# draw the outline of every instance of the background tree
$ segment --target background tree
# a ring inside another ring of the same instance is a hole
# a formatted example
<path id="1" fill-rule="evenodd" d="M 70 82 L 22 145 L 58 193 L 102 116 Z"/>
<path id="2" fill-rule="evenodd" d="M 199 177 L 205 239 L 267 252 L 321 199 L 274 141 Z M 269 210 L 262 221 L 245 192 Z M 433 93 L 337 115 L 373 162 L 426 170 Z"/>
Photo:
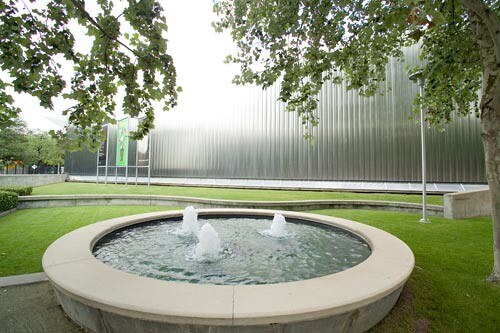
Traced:
<path id="1" fill-rule="evenodd" d="M 160 101 L 166 110 L 176 104 L 177 97 L 176 74 L 172 58 L 167 52 L 167 45 L 164 36 L 167 28 L 159 1 L 149 0 L 113 1 L 122 5 L 119 11 L 110 0 L 95 0 L 95 17 L 88 10 L 89 1 L 77 0 L 47 0 L 45 7 L 39 4 L 43 1 L 25 0 L 6 0 L 0 2 L 0 67 L 11 78 L 0 78 L 0 124 L 10 122 L 20 113 L 12 98 L 11 91 L 27 93 L 38 98 L 42 107 L 53 109 L 53 99 L 59 95 L 74 101 L 74 105 L 65 111 L 75 136 L 70 148 L 85 146 L 96 148 L 103 137 L 103 122 L 113 123 L 117 95 L 122 87 L 124 112 L 133 117 L 146 116 L 135 135 L 139 139 L 153 127 L 154 115 L 153 101 Z M 81 41 L 81 33 L 76 33 L 69 28 L 69 22 L 77 21 L 93 40 L 91 50 L 85 54 L 75 51 L 75 45 Z M 68 63 L 73 66 L 74 72 L 69 83 L 61 71 L 62 65 Z M 52 133 L 62 139 L 67 139 L 67 131 Z"/>
<path id="2" fill-rule="evenodd" d="M 64 164 L 64 149 L 58 141 L 45 132 L 34 132 L 27 129 L 25 123 L 19 120 L 14 120 L 12 125 L 0 127 L 0 165 L 3 167 L 11 167 L 15 164 L 30 167 L 33 165 L 41 166 L 39 165 L 56 166 Z"/>
<path id="3" fill-rule="evenodd" d="M 8 167 L 15 161 L 22 161 L 24 158 L 24 154 L 27 141 L 27 137 L 26 136 L 28 132 L 25 123 L 19 120 L 12 120 L 14 121 L 9 121 L 9 125 L 5 126 L 0 126 L 0 166 L 4 167 Z"/>
<path id="4" fill-rule="evenodd" d="M 421 47 L 422 65 L 410 71 L 422 70 L 426 83 L 423 96 L 417 96 L 414 105 L 416 111 L 423 107 L 427 112 L 426 120 L 431 124 L 439 126 L 449 121 L 453 112 L 464 116 L 475 110 L 481 118 L 482 134 L 486 160 L 486 173 L 491 196 L 494 242 L 494 268 L 489 280 L 500 282 L 500 25 L 499 20 L 500 2 L 495 0 L 402 0 L 398 1 L 378 0 L 223 0 L 215 3 L 214 8 L 220 18 L 214 25 L 217 31 L 229 29 L 238 48 L 237 54 L 229 55 L 226 61 L 239 64 L 242 72 L 233 80 L 238 84 L 255 83 L 265 88 L 281 79 L 280 100 L 286 103 L 288 111 L 296 111 L 306 127 L 317 125 L 318 94 L 323 84 L 330 80 L 334 83 L 346 82 L 348 89 L 358 89 L 361 95 L 370 96 L 380 92 L 380 82 L 385 79 L 386 66 L 390 57 L 402 58 L 402 48 L 418 42 Z M 478 90 L 482 94 L 478 103 Z M 305 136 L 310 137 L 310 129 Z"/>
<path id="5" fill-rule="evenodd" d="M 40 133 L 30 133 L 26 138 L 26 144 L 23 159 L 24 164 L 31 166 L 34 165 L 41 166 L 41 164 L 51 166 L 56 166 L 64 163 L 64 151 L 55 139 L 51 137 L 48 133 L 42 132 Z"/>
<path id="6" fill-rule="evenodd" d="M 58 166 L 64 165 L 64 160 L 65 152 L 62 148 L 60 144 L 53 138 L 47 134 L 44 136 L 46 137 L 45 144 L 42 150 L 41 159 L 46 165 L 54 166 Z"/>

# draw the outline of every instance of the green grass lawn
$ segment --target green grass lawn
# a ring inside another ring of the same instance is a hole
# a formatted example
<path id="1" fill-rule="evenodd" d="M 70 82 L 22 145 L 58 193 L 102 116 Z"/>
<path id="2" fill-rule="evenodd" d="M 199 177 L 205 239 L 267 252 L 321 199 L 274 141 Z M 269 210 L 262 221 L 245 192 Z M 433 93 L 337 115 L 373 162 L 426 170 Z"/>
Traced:
<path id="1" fill-rule="evenodd" d="M 54 241 L 63 235 L 75 229 L 95 222 L 126 215 L 174 209 L 174 207 L 156 206 L 88 206 L 84 207 L 66 207 L 18 210 L 0 219 L 0 276 L 4 276 L 38 272 L 42 271 L 41 258 L 47 247 Z"/>
<path id="2" fill-rule="evenodd" d="M 478 332 L 500 332 L 500 286 L 491 284 L 485 281 L 492 269 L 493 261 L 492 227 L 490 218 L 480 218 L 457 220 L 448 220 L 443 218 L 431 217 L 431 224 L 418 223 L 419 216 L 412 214 L 359 210 L 320 210 L 315 213 L 345 218 L 371 225 L 389 232 L 406 242 L 415 254 L 416 266 L 398 307 L 377 327 L 372 331 L 379 332 Z"/>
<path id="3" fill-rule="evenodd" d="M 331 192 L 309 191 L 277 190 L 228 189 L 222 188 L 187 187 L 165 186 L 152 186 L 148 187 L 144 185 L 137 186 L 133 185 L 125 186 L 125 185 L 84 183 L 67 182 L 37 187 L 33 189 L 33 195 L 107 194 L 140 194 L 163 195 L 181 196 L 207 198 L 237 200 L 262 201 L 285 201 L 300 200 L 333 199 L 355 200 L 364 199 L 369 200 L 394 201 L 416 203 L 421 203 L 421 195 L 416 195 L 373 193 Z M 428 204 L 443 205 L 443 197 L 439 195 L 428 196 Z"/>
<path id="4" fill-rule="evenodd" d="M 397 306 L 372 332 L 500 332 L 500 287 L 485 281 L 492 269 L 492 242 L 491 219 L 481 218 L 454 220 L 432 217 L 431 224 L 418 223 L 420 215 L 389 212 L 358 210 L 320 210 L 315 213 L 346 218 L 377 227 L 396 235 L 410 246 L 416 256 L 416 266 Z M 60 236 L 72 230 L 89 223 L 119 216 L 167 209 L 165 207 L 117 206 L 105 207 L 71 207 L 34 209 L 17 211 L 0 219 L 0 276 L 41 271 L 41 257 L 47 246 Z"/>

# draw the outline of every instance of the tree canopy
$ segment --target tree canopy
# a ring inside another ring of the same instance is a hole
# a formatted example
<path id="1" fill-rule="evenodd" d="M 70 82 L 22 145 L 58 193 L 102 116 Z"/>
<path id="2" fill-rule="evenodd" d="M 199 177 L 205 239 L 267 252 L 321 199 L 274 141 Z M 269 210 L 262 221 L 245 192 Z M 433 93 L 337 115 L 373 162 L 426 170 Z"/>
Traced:
<path id="1" fill-rule="evenodd" d="M 10 163 L 13 161 L 22 161 L 24 158 L 24 152 L 27 142 L 26 138 L 28 131 L 24 123 L 18 120 L 13 120 L 10 126 L 0 126 L 0 165 L 5 165 Z"/>
<path id="2" fill-rule="evenodd" d="M 64 150 L 58 141 L 45 132 L 36 132 L 28 130 L 22 121 L 15 120 L 12 125 L 6 127 L 0 128 L 0 166 L 7 167 L 11 167 L 15 165 L 19 165 L 28 166 L 41 164 L 54 166 L 64 164 Z"/>
<path id="3" fill-rule="evenodd" d="M 52 166 L 57 165 L 64 164 L 64 153 L 57 141 L 45 132 L 39 133 L 31 133 L 26 137 L 27 143 L 22 162 L 27 165 L 37 165 L 41 163 Z"/>
<path id="4" fill-rule="evenodd" d="M 7 123 L 16 118 L 20 111 L 15 105 L 11 91 L 27 93 L 38 98 L 42 107 L 54 109 L 54 97 L 63 96 L 73 101 L 74 105 L 62 113 L 69 116 L 69 125 L 76 138 L 70 148 L 85 146 L 96 147 L 103 138 L 102 125 L 107 122 L 113 123 L 117 96 L 122 88 L 123 94 L 123 111 L 132 117 L 145 116 L 134 136 L 140 138 L 153 127 L 155 101 L 162 102 L 164 110 L 176 105 L 178 89 L 172 57 L 168 54 L 165 34 L 167 27 L 160 2 L 155 0 L 125 1 L 123 8 L 116 8 L 111 0 L 95 0 L 94 17 L 83 0 L 47 0 L 45 5 L 40 7 L 32 0 L 8 0 L 0 2 L 0 67 L 9 77 L 0 76 L 0 123 Z M 89 53 L 78 52 L 75 46 L 80 42 L 82 32 L 93 39 Z M 74 69 L 71 79 L 67 80 L 61 70 L 63 63 L 70 63 Z M 69 29 L 72 22 L 78 22 L 83 32 Z M 67 131 L 60 131 L 54 135 L 67 139 Z"/>
<path id="5" fill-rule="evenodd" d="M 227 61 L 239 64 L 242 72 L 234 80 L 237 84 L 254 83 L 266 88 L 280 80 L 281 88 L 279 100 L 285 102 L 289 111 L 297 111 L 305 126 L 317 125 L 318 93 L 325 82 L 346 82 L 349 89 L 356 89 L 363 95 L 370 96 L 380 92 L 379 82 L 385 79 L 386 66 L 390 57 L 401 58 L 403 47 L 416 43 L 420 45 L 423 64 L 410 72 L 421 71 L 426 80 L 424 95 L 415 98 L 415 110 L 424 109 L 429 123 L 439 125 L 448 121 L 452 112 L 467 116 L 474 109 L 481 118 L 482 134 L 486 160 L 486 173 L 492 200 L 495 263 L 491 280 L 500 282 L 500 1 L 495 0 L 260 0 L 215 0 L 214 7 L 220 18 L 214 25 L 217 31 L 230 30 L 238 49 L 236 54 L 228 56 Z M 0 67 L 9 77 L 0 76 L 0 127 L 4 127 L 19 115 L 11 91 L 31 94 L 37 98 L 43 107 L 53 108 L 54 98 L 61 95 L 75 102 L 66 112 L 76 139 L 72 147 L 86 145 L 96 148 L 103 138 L 103 126 L 105 122 L 113 123 L 117 97 L 123 89 L 123 112 L 133 117 L 146 116 L 132 138 L 140 138 L 153 127 L 155 101 L 161 102 L 165 109 L 175 106 L 179 89 L 176 84 L 176 72 L 164 38 L 167 27 L 160 2 L 152 0 L 95 0 L 96 10 L 91 13 L 83 0 L 46 0 L 46 6 L 36 7 L 34 0 L 5 0 L 0 3 Z M 81 53 L 76 47 L 82 37 L 68 26 L 76 21 L 92 39 L 90 51 Z M 61 68 L 64 62 L 72 63 L 74 70 L 71 78 L 67 80 Z M 67 138 L 68 131 L 52 133 L 62 139 Z M 478 90 L 482 94 L 478 104 Z M 124 4 L 120 9 L 114 3 Z"/>
<path id="6" fill-rule="evenodd" d="M 403 47 L 418 43 L 421 47 L 421 56 L 424 61 L 421 67 L 412 68 L 411 72 L 422 71 L 427 81 L 425 88 L 425 99 L 419 98 L 415 99 L 415 111 L 422 106 L 427 110 L 427 120 L 433 124 L 442 124 L 450 120 L 450 114 L 456 111 L 462 115 L 469 114 L 473 103 L 473 109 L 478 110 L 478 92 L 481 87 L 482 64 L 473 32 L 474 17 L 469 16 L 469 10 L 458 1 L 418 1 L 414 0 L 394 1 L 299 0 L 273 1 L 224 0 L 216 3 L 214 7 L 220 18 L 214 25 L 217 31 L 230 30 L 238 52 L 227 57 L 226 61 L 240 65 L 241 73 L 233 79 L 237 84 L 255 83 L 266 88 L 281 79 L 281 89 L 279 99 L 287 104 L 287 111 L 297 111 L 304 125 L 317 125 L 317 114 L 318 94 L 323 84 L 331 80 L 334 84 L 345 80 L 348 89 L 355 89 L 367 97 L 381 92 L 379 83 L 386 78 L 386 66 L 390 57 L 401 58 Z M 500 9 L 500 2 L 490 1 L 489 6 L 498 13 Z"/>
<path id="7" fill-rule="evenodd" d="M 361 95 L 370 96 L 379 92 L 379 82 L 385 79 L 386 67 L 390 57 L 402 58 L 402 48 L 417 43 L 421 49 L 422 65 L 411 69 L 409 75 L 418 73 L 426 80 L 423 96 L 417 95 L 414 101 L 415 111 L 424 110 L 427 122 L 438 126 L 449 121 L 453 112 L 466 116 L 474 111 L 480 116 L 487 177 L 491 199 L 494 247 L 494 265 L 490 281 L 500 282 L 500 0 L 404 0 L 398 1 L 376 0 L 285 0 L 222 0 L 215 3 L 214 7 L 220 18 L 214 25 L 217 31 L 230 30 L 238 52 L 227 57 L 228 62 L 239 64 L 241 72 L 234 80 L 238 84 L 255 83 L 266 88 L 281 79 L 280 100 L 286 103 L 288 111 L 296 111 L 306 126 L 317 125 L 318 93 L 325 82 L 346 82 L 348 89 L 357 89 Z"/>

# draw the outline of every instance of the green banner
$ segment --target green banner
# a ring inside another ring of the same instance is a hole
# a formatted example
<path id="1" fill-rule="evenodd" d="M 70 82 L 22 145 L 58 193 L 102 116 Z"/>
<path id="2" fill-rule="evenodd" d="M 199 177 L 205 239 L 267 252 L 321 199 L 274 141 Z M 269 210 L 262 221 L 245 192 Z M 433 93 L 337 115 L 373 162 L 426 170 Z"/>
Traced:
<path id="1" fill-rule="evenodd" d="M 129 133 L 129 118 L 125 118 L 118 121 L 117 144 L 116 166 L 127 166 L 128 160 Z"/>

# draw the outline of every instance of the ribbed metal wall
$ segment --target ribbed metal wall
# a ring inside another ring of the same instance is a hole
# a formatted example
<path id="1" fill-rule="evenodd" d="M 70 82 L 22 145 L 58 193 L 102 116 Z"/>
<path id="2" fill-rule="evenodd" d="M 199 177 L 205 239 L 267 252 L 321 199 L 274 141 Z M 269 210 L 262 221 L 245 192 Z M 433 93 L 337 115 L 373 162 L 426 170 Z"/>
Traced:
<path id="1" fill-rule="evenodd" d="M 320 124 L 314 131 L 315 141 L 311 144 L 303 140 L 304 131 L 295 113 L 285 113 L 282 103 L 277 102 L 279 87 L 275 86 L 264 91 L 256 87 L 247 87 L 243 98 L 233 105 L 230 112 L 220 113 L 215 109 L 206 109 L 199 118 L 173 111 L 161 119 L 152 135 L 152 177 L 185 177 L 328 180 L 391 181 L 420 181 L 420 142 L 419 125 L 412 115 L 412 101 L 419 88 L 408 80 L 406 64 L 417 64 L 417 48 L 405 49 L 406 62 L 392 60 L 388 66 L 386 83 L 381 87 L 386 93 L 369 98 L 360 97 L 355 91 L 347 91 L 345 85 L 325 84 L 319 96 L 320 102 L 318 113 Z M 435 182 L 484 182 L 484 158 L 478 118 L 471 117 L 454 119 L 442 132 L 428 128 L 428 180 Z M 76 153 L 67 155 L 66 170 L 75 175 L 95 175 L 95 154 Z M 115 149 L 113 141 L 110 145 L 111 166 L 114 160 Z M 222 91 L 220 97 L 225 98 Z"/>

